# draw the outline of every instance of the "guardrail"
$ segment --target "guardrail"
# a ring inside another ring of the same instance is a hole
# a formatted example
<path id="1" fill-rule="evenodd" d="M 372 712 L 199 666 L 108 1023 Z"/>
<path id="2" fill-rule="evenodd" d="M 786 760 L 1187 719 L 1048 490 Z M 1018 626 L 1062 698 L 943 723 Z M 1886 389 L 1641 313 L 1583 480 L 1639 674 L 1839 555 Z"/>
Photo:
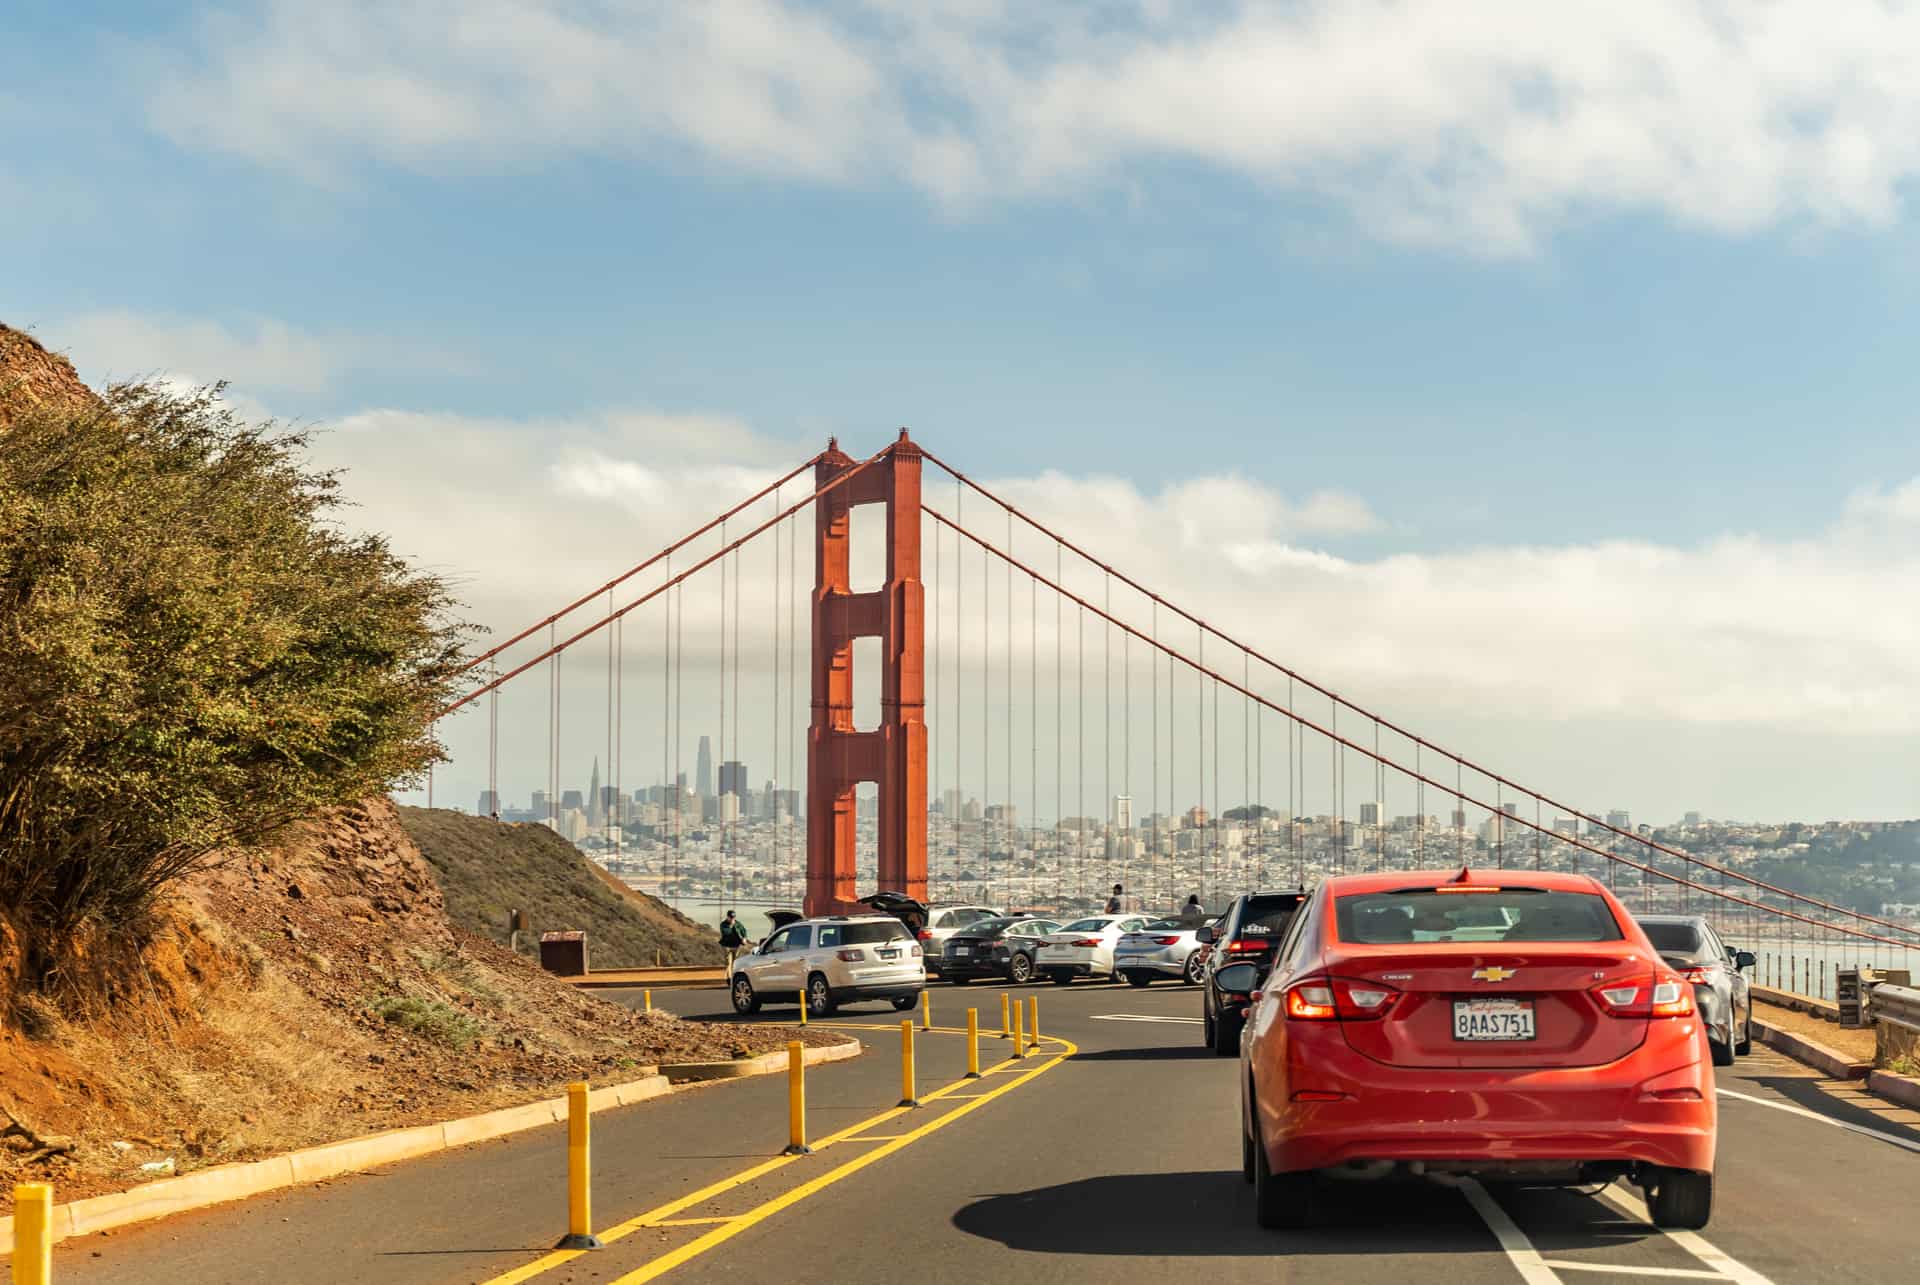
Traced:
<path id="1" fill-rule="evenodd" d="M 1884 983 L 1871 988 L 1870 1007 L 1875 1019 L 1876 1065 L 1882 1068 L 1893 1068 L 1902 1064 L 1920 1063 L 1920 989 Z"/>

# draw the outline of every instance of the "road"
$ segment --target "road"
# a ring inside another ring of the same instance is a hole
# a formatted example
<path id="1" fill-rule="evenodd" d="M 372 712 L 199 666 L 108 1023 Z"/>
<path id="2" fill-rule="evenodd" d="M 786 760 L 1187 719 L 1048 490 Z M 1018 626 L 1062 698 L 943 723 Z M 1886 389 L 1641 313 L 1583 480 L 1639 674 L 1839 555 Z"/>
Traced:
<path id="1" fill-rule="evenodd" d="M 1096 1274 L 1104 1281 L 1314 1282 L 1581 1283 L 1673 1280 L 1911 1282 L 1920 1256 L 1920 1219 L 1899 1216 L 1920 1176 L 1920 1115 L 1884 1107 L 1764 1049 L 1723 1072 L 1717 1213 L 1703 1236 L 1652 1229 L 1635 1194 L 1619 1186 L 1602 1193 L 1355 1184 L 1339 1193 L 1328 1227 L 1308 1233 L 1266 1233 L 1252 1225 L 1250 1189 L 1240 1179 L 1233 1064 L 1200 1048 L 1195 992 L 1171 983 L 1147 989 L 1087 984 L 1014 990 L 1039 999 L 1045 1042 L 1032 1058 L 1012 1063 L 998 1032 L 1000 987 L 932 988 L 936 1030 L 917 1036 L 921 1107 L 899 1111 L 898 1016 L 884 1006 L 857 1006 L 836 1018 L 872 1046 L 865 1056 L 808 1075 L 812 1155 L 786 1160 L 785 1084 L 780 1076 L 715 1086 L 596 1116 L 594 1206 L 607 1248 L 575 1257 L 545 1252 L 564 1228 L 564 1145 L 558 1128 L 59 1247 L 55 1275 L 62 1284 L 177 1279 L 201 1282 L 600 1282 L 877 1281 L 910 1279 L 928 1285 Z M 688 1016 L 730 1021 L 723 992 L 655 992 L 655 1002 Z M 979 1008 L 986 1077 L 964 1080 L 964 1007 Z"/>

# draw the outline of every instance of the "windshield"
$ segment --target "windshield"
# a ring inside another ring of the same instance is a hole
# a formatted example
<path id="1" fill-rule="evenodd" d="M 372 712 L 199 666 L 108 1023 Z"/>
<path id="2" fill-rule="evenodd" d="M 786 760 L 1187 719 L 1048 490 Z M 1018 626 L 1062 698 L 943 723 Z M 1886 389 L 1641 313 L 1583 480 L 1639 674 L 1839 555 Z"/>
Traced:
<path id="1" fill-rule="evenodd" d="M 1011 925 L 1019 921 L 1009 917 L 997 917 L 984 919 L 969 925 L 961 930 L 959 935 L 992 937 L 999 935 Z"/>
<path id="2" fill-rule="evenodd" d="M 1068 932 L 1098 932 L 1106 928 L 1113 921 L 1104 917 L 1098 917 L 1080 920 L 1068 925 L 1061 931 Z"/>
<path id="3" fill-rule="evenodd" d="M 1138 931 L 1150 931 L 1181 930 L 1184 926 L 1179 918 L 1166 918 L 1150 922 Z"/>
<path id="4" fill-rule="evenodd" d="M 1527 888 L 1502 888 L 1467 894 L 1421 889 L 1351 895 L 1336 898 L 1335 910 L 1338 939 L 1355 944 L 1486 942 L 1597 942 L 1622 940 L 1622 933 L 1602 896 Z"/>
<path id="5" fill-rule="evenodd" d="M 1702 945 L 1700 932 L 1695 924 L 1681 922 L 1642 922 L 1641 926 L 1655 948 L 1662 953 L 1693 954 L 1699 951 Z"/>
<path id="6" fill-rule="evenodd" d="M 845 924 L 842 939 L 845 945 L 874 944 L 889 941 L 906 939 L 908 935 L 903 925 L 894 921 L 885 923 L 875 922 L 862 922 Z"/>

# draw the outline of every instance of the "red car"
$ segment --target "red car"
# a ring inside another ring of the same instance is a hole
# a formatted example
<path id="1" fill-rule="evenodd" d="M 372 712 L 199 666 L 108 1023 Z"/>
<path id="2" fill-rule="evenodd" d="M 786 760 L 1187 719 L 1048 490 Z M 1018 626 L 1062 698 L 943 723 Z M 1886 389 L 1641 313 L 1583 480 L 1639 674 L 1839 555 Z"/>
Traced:
<path id="1" fill-rule="evenodd" d="M 1553 1186 L 1630 1179 L 1645 1191 L 1652 1220 L 1661 1227 L 1701 1228 L 1710 1217 L 1716 1134 L 1716 1089 L 1691 987 L 1663 962 L 1632 917 L 1601 883 L 1580 874 L 1470 870 L 1334 877 L 1324 881 L 1289 925 L 1264 984 L 1251 964 L 1219 982 L 1255 997 L 1242 1043 L 1243 1165 L 1263 1227 L 1298 1227 L 1315 1222 L 1322 1179 L 1434 1174 Z"/>

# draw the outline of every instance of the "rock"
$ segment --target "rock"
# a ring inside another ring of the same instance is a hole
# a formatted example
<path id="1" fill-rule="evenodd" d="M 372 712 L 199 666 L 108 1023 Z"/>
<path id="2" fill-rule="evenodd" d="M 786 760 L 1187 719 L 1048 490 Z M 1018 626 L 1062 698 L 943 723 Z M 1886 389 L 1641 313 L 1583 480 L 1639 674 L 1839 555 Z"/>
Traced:
<path id="1" fill-rule="evenodd" d="M 177 1170 L 173 1157 L 169 1157 L 160 1161 L 142 1163 L 139 1167 L 142 1172 L 159 1175 L 172 1174 Z"/>

